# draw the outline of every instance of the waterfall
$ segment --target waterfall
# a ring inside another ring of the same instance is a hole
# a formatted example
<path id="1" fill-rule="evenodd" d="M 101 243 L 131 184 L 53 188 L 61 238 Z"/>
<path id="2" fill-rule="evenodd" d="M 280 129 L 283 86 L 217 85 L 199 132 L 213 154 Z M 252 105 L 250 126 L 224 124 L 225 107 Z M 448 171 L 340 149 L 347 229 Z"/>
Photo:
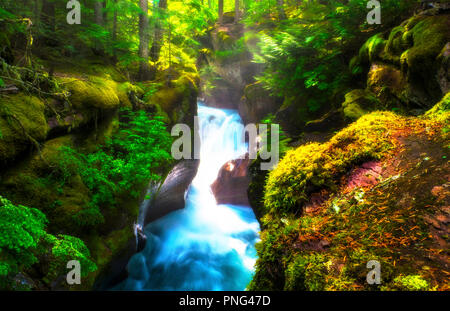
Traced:
<path id="1" fill-rule="evenodd" d="M 197 174 L 188 190 L 185 208 L 171 213 L 149 224 L 145 229 L 148 240 L 143 251 L 134 255 L 128 263 L 129 277 L 114 289 L 119 290 L 244 290 L 250 281 L 253 273 L 256 256 L 255 244 L 259 239 L 259 225 L 251 208 L 247 206 L 221 205 L 217 204 L 210 188 L 223 164 L 246 153 L 247 147 L 242 135 L 244 127 L 237 111 L 213 108 L 198 104 L 198 110 L 200 135 L 201 139 L 200 162 Z"/>

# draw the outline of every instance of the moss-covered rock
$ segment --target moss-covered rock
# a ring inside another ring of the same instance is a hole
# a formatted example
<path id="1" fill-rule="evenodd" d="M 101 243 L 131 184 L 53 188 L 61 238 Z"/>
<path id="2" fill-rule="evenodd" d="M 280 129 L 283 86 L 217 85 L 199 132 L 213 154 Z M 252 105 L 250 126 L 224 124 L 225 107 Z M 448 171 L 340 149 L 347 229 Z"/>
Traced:
<path id="1" fill-rule="evenodd" d="M 63 82 L 66 86 L 71 94 L 69 99 L 76 109 L 87 109 L 91 108 L 108 109 L 113 109 L 119 107 L 119 98 L 116 93 L 116 83 L 111 80 L 106 80 L 95 77 L 90 77 L 92 78 L 86 81 L 80 79 L 70 78 L 64 78 Z"/>
<path id="2" fill-rule="evenodd" d="M 349 120 L 353 121 L 368 113 L 368 112 L 376 110 L 380 108 L 380 102 L 371 92 L 364 90 L 358 89 L 350 92 L 345 95 L 345 101 L 342 105 L 344 116 Z"/>
<path id="3" fill-rule="evenodd" d="M 0 96 L 0 161 L 4 162 L 13 158 L 28 147 L 42 141 L 46 138 L 49 129 L 45 117 L 45 105 L 43 101 L 33 96 L 28 96 L 21 93 L 16 95 Z"/>
<path id="4" fill-rule="evenodd" d="M 175 80 L 173 80 L 169 86 L 165 84 L 157 91 L 149 97 L 146 104 L 151 107 L 155 107 L 157 112 L 164 117 L 168 118 L 169 123 L 174 124 L 183 122 L 192 125 L 193 123 L 193 117 L 196 113 L 196 99 L 198 92 L 199 76 L 195 73 L 188 73 L 184 72 Z"/>
<path id="5" fill-rule="evenodd" d="M 374 94 L 381 104 L 379 108 L 389 109 L 396 108 L 401 108 L 407 101 L 407 91 L 408 87 L 404 76 L 402 72 L 394 66 L 381 63 L 373 63 L 368 74 L 367 89 Z"/>
<path id="6" fill-rule="evenodd" d="M 73 146 L 73 136 L 67 135 L 47 141 L 41 148 L 41 154 L 36 154 L 28 158 L 12 171 L 7 173 L 2 180 L 1 185 L 2 192 L 7 194 L 10 199 L 21 204 L 37 208 L 45 213 L 50 220 L 49 227 L 50 231 L 53 232 L 78 235 L 82 233 L 81 229 L 73 221 L 73 216 L 89 203 L 90 197 L 89 191 L 82 181 L 79 175 L 75 175 L 67 179 L 64 176 L 68 167 L 63 169 L 60 165 L 62 155 L 61 148 Z"/>
<path id="7" fill-rule="evenodd" d="M 447 122 L 436 117 L 447 114 L 448 98 L 447 97 L 425 117 L 402 117 L 389 112 L 374 112 L 363 117 L 338 133 L 329 142 L 307 144 L 287 153 L 275 169 L 269 173 L 265 188 L 264 213 L 261 240 L 256 246 L 258 254 L 255 276 L 248 287 L 252 290 L 448 290 L 448 235 L 447 221 L 448 209 L 448 195 L 443 186 L 447 181 L 442 169 L 448 165 L 446 157 L 448 141 L 442 133 Z M 369 260 L 377 260 L 382 266 L 382 285 L 369 285 L 366 281 Z M 355 183 L 356 179 L 368 178 L 371 173 L 374 178 L 369 183 Z"/>
<path id="8" fill-rule="evenodd" d="M 368 39 L 360 49 L 359 52 L 358 57 L 359 55 L 359 61 L 362 63 L 370 63 L 375 61 L 379 59 L 381 53 L 384 49 L 386 45 L 386 41 L 384 38 L 382 33 L 380 33 L 375 35 Z"/>
<path id="9" fill-rule="evenodd" d="M 115 90 L 120 102 L 121 106 L 121 107 L 125 107 L 131 109 L 135 107 L 134 97 L 135 98 L 140 98 L 144 95 L 144 91 L 138 86 L 132 84 L 132 83 L 128 82 L 124 82 L 122 83 L 117 83 L 116 86 Z"/>
<path id="10" fill-rule="evenodd" d="M 450 92 L 445 95 L 441 101 L 436 104 L 433 108 L 426 112 L 424 116 L 428 118 L 432 118 L 438 120 L 441 122 L 449 123 L 448 122 L 450 118 Z"/>
<path id="11" fill-rule="evenodd" d="M 345 173 L 348 168 L 361 161 L 373 159 L 379 159 L 386 155 L 394 145 L 391 135 L 384 135 L 399 127 L 404 123 L 403 119 L 392 113 L 386 112 L 376 112 L 362 117 L 356 122 L 341 131 L 328 142 L 323 144 L 315 143 L 304 145 L 293 151 L 289 151 L 274 170 L 270 174 L 267 181 L 264 201 L 267 208 L 283 213 L 288 212 L 299 211 L 308 198 L 309 194 L 322 188 L 333 189 L 337 176 Z"/>
<path id="12" fill-rule="evenodd" d="M 444 47 L 439 55 L 437 59 L 438 66 L 441 66 L 439 67 L 437 76 L 438 80 L 442 93 L 446 94 L 446 93 L 450 91 L 450 42 L 448 42 Z"/>
<path id="13" fill-rule="evenodd" d="M 389 38 L 382 56 L 384 60 L 400 66 L 405 74 L 412 93 L 410 96 L 411 100 L 419 103 L 425 106 L 429 106 L 429 102 L 436 102 L 442 95 L 436 75 L 439 68 L 437 58 L 446 44 L 450 39 L 450 19 L 448 14 L 444 15 L 432 16 L 415 16 L 391 31 Z"/>

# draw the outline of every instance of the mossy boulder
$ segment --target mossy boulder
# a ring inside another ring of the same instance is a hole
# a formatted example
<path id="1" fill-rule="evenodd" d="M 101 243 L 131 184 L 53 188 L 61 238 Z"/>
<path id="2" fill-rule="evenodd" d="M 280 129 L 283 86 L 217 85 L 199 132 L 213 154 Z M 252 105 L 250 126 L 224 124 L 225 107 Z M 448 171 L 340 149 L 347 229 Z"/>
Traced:
<path id="1" fill-rule="evenodd" d="M 165 84 L 157 91 L 148 98 L 146 105 L 151 107 L 155 107 L 157 112 L 161 115 L 167 118 L 170 124 L 183 123 L 193 125 L 193 116 L 196 115 L 196 103 L 198 91 L 199 78 L 196 73 L 183 73 L 175 80 L 171 81 L 170 85 Z"/>
<path id="2" fill-rule="evenodd" d="M 136 105 L 136 98 L 142 98 L 144 94 L 144 91 L 140 87 L 129 82 L 125 82 L 121 83 L 117 83 L 115 89 L 117 95 L 119 99 L 121 107 L 126 107 L 131 109 L 135 107 Z"/>
<path id="3" fill-rule="evenodd" d="M 136 98 L 140 98 L 144 95 L 144 91 L 139 87 L 129 82 L 117 82 L 111 79 L 95 76 L 89 76 L 85 79 L 81 79 L 73 77 L 65 77 L 60 79 L 70 93 L 69 100 L 74 107 L 74 108 L 82 111 L 91 110 L 94 108 L 105 110 L 109 110 L 121 107 L 134 108 L 136 103 Z"/>
<path id="4" fill-rule="evenodd" d="M 380 102 L 372 92 L 360 89 L 358 89 L 350 92 L 345 95 L 345 101 L 342 105 L 343 112 L 345 118 L 349 120 L 354 121 L 371 111 L 376 110 L 380 108 Z"/>
<path id="5" fill-rule="evenodd" d="M 63 81 L 71 95 L 70 95 L 69 99 L 76 109 L 90 109 L 94 108 L 105 109 L 113 109 L 119 107 L 120 101 L 118 96 L 115 91 L 117 86 L 115 82 L 111 80 L 106 80 L 92 76 L 89 80 L 84 80 L 73 78 L 64 78 Z"/>
<path id="6" fill-rule="evenodd" d="M 223 15 L 223 23 L 227 24 L 228 23 L 233 23 L 235 18 L 235 12 L 233 11 L 229 11 L 231 12 L 224 12 Z"/>
<path id="7" fill-rule="evenodd" d="M 442 96 L 437 77 L 437 72 L 439 68 L 439 63 L 437 59 L 445 46 L 450 40 L 450 19 L 448 14 L 435 16 L 415 16 L 401 25 L 392 30 L 385 48 L 383 55 L 384 60 L 400 66 L 402 70 L 405 74 L 411 90 L 410 100 L 418 103 L 423 106 L 429 106 L 430 102 L 435 103 Z"/>
<path id="8" fill-rule="evenodd" d="M 337 177 L 345 173 L 351 166 L 363 161 L 379 159 L 387 155 L 394 146 L 390 132 L 403 124 L 404 120 L 393 113 L 385 112 L 374 112 L 361 118 L 337 134 L 328 143 L 313 143 L 304 145 L 293 151 L 289 151 L 274 170 L 270 173 L 266 183 L 264 200 L 266 208 L 277 213 L 296 212 L 300 211 L 302 206 L 309 198 L 309 194 L 323 188 L 334 189 Z"/>
<path id="9" fill-rule="evenodd" d="M 407 100 L 408 87 L 403 72 L 394 66 L 381 63 L 373 63 L 368 74 L 367 87 L 368 91 L 372 92 L 380 102 L 382 108 L 397 108 L 402 106 Z"/>
<path id="10" fill-rule="evenodd" d="M 15 95 L 3 96 L 0 97 L 0 161 L 4 162 L 12 159 L 30 146 L 45 139 L 49 130 L 45 116 L 45 103 L 36 97 L 20 93 Z"/>
<path id="11" fill-rule="evenodd" d="M 444 47 L 439 55 L 437 59 L 438 64 L 440 67 L 438 71 L 438 80 L 442 93 L 446 93 L 450 91 L 450 42 L 448 42 Z"/>
<path id="12" fill-rule="evenodd" d="M 448 122 L 450 119 L 450 92 L 445 95 L 441 101 L 436 104 L 433 108 L 426 112 L 424 116 L 427 118 L 432 118 L 448 124 Z"/>
<path id="13" fill-rule="evenodd" d="M 261 240 L 256 246 L 258 257 L 255 274 L 247 289 L 251 290 L 448 290 L 448 255 L 448 231 L 446 226 L 448 211 L 448 193 L 444 190 L 447 179 L 442 172 L 448 161 L 446 155 L 448 141 L 442 133 L 448 121 L 436 119 L 435 115 L 448 114 L 448 97 L 433 109 L 428 117 L 402 117 L 390 112 L 374 112 L 363 117 L 338 133 L 328 142 L 307 144 L 287 153 L 275 169 L 270 172 L 265 187 Z M 365 280 L 370 269 L 367 265 L 370 260 L 377 260 L 382 268 L 382 285 L 369 285 Z M 370 183 L 354 183 L 374 175 Z"/>
<path id="14" fill-rule="evenodd" d="M 37 208 L 45 213 L 50 220 L 49 227 L 52 232 L 71 234 L 81 234 L 80 228 L 73 222 L 73 216 L 89 203 L 90 197 L 89 191 L 82 181 L 79 175 L 75 175 L 67 179 L 63 183 L 64 177 L 64 171 L 60 165 L 62 155 L 61 148 L 74 146 L 74 136 L 68 135 L 49 140 L 42 146 L 40 154 L 35 154 L 24 161 L 14 170 L 5 175 L 0 185 L 2 192 L 7 194 L 10 199 L 21 204 Z M 75 168 L 65 168 L 75 170 Z"/>
<path id="15" fill-rule="evenodd" d="M 375 35 L 368 39 L 360 49 L 359 52 L 359 61 L 362 63 L 370 63 L 375 61 L 379 59 L 381 53 L 384 49 L 387 41 L 384 38 L 382 33 L 380 33 Z"/>
<path id="16" fill-rule="evenodd" d="M 349 68 L 352 74 L 357 75 L 361 74 L 365 71 L 364 68 L 369 64 L 380 59 L 380 55 L 384 49 L 386 45 L 387 40 L 384 39 L 384 34 L 380 33 L 369 38 L 363 45 L 360 49 L 358 55 L 354 56 L 351 60 L 349 64 Z"/>

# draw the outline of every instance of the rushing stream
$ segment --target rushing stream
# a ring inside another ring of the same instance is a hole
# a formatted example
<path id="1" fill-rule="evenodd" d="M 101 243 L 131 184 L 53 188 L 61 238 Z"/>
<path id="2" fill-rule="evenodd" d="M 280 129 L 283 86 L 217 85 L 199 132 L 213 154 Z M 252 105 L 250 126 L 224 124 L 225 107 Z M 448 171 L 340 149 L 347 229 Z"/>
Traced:
<path id="1" fill-rule="evenodd" d="M 131 258 L 128 264 L 129 277 L 114 289 L 123 290 L 244 290 L 251 279 L 256 258 L 255 244 L 258 240 L 259 225 L 251 208 L 245 206 L 217 205 L 209 186 L 214 182 L 221 166 L 229 160 L 237 158 L 248 150 L 242 134 L 244 127 L 237 111 L 212 108 L 199 104 L 198 111 L 201 138 L 200 163 L 197 174 L 188 190 L 185 208 L 174 212 L 149 224 L 145 229 L 148 239 L 145 249 Z"/>

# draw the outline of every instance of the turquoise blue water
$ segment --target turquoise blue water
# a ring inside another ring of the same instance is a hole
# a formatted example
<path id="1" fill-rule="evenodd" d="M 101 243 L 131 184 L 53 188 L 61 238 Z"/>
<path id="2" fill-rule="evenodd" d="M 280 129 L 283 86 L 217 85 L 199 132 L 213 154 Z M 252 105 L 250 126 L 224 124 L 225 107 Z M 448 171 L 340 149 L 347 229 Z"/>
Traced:
<path id="1" fill-rule="evenodd" d="M 209 187 L 214 182 L 221 166 L 229 160 L 237 158 L 248 150 L 242 134 L 244 127 L 237 111 L 212 108 L 199 104 L 198 111 L 201 142 L 199 170 L 187 193 L 186 208 L 176 211 L 148 225 L 145 229 L 148 239 L 145 249 L 131 258 L 128 265 L 129 277 L 115 289 L 126 290 L 244 290 L 250 281 L 253 273 L 256 256 L 255 244 L 259 239 L 259 225 L 251 208 L 247 206 L 218 205 Z"/>

